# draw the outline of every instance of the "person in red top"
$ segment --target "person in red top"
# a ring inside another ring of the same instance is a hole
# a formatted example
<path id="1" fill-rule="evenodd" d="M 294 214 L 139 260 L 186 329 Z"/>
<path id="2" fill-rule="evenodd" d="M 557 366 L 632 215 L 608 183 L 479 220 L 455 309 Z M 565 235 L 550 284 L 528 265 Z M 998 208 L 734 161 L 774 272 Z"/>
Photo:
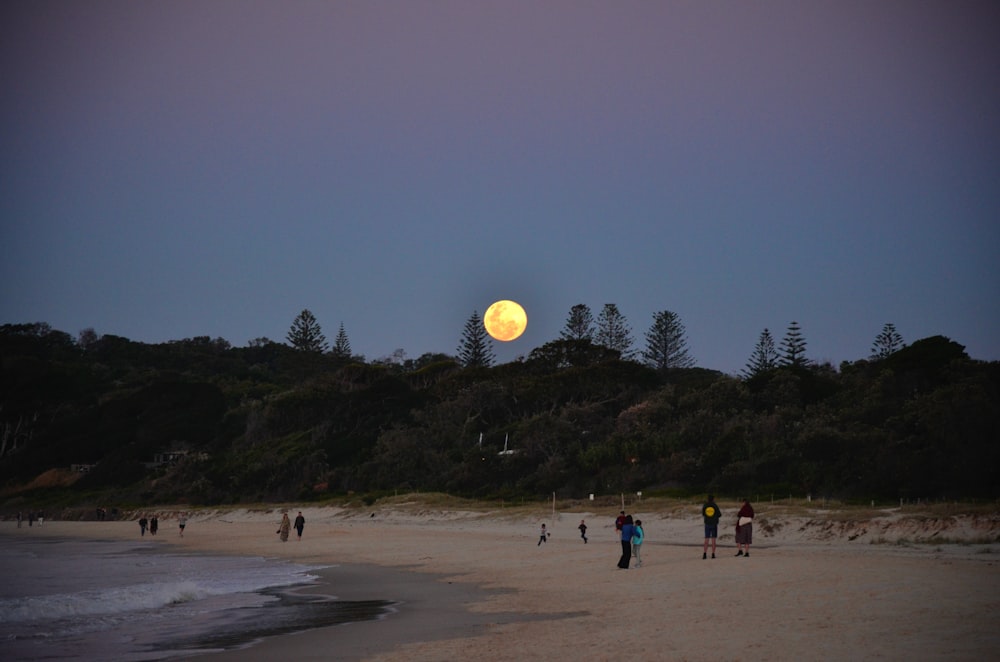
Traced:
<path id="1" fill-rule="evenodd" d="M 738 513 L 737 517 L 736 532 L 735 536 L 738 549 L 736 556 L 740 556 L 749 557 L 749 548 L 752 541 L 752 521 L 754 517 L 754 511 L 749 501 L 745 499 L 741 508 Z"/>
<path id="2" fill-rule="evenodd" d="M 615 529 L 617 534 L 620 534 L 621 531 L 626 519 L 625 511 L 621 511 L 619 516 L 615 519 Z"/>

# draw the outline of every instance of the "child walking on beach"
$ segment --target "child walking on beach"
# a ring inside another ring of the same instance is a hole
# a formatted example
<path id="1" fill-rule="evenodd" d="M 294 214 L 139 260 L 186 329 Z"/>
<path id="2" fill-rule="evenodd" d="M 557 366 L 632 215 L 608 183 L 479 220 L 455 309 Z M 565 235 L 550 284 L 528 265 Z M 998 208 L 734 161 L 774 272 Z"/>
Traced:
<path id="1" fill-rule="evenodd" d="M 635 565 L 637 568 L 642 566 L 641 554 L 641 549 L 644 539 L 644 532 L 641 520 L 636 519 L 634 523 L 633 532 L 631 540 L 632 548 L 632 554 L 635 559 Z"/>
<path id="2" fill-rule="evenodd" d="M 541 523 L 540 536 L 537 546 L 539 546 L 543 543 L 547 541 L 548 534 L 545 523 Z"/>
<path id="3" fill-rule="evenodd" d="M 578 527 L 581 533 L 581 537 L 585 545 L 588 541 L 586 534 L 587 526 L 584 520 L 581 520 L 579 527 Z"/>

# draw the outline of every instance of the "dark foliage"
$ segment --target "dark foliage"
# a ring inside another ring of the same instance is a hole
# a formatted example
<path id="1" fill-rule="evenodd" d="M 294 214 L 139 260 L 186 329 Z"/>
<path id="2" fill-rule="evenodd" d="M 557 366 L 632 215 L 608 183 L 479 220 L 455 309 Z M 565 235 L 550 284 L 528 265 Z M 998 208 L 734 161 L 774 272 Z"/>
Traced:
<path id="1" fill-rule="evenodd" d="M 673 488 L 729 493 L 776 490 L 835 497 L 996 497 L 1000 478 L 1000 364 L 970 360 L 960 344 L 939 336 L 923 339 L 876 360 L 860 360 L 835 367 L 808 363 L 765 367 L 742 380 L 698 367 L 657 371 L 583 338 L 556 340 L 532 351 L 526 360 L 496 366 L 462 367 L 454 357 L 431 355 L 397 365 L 365 364 L 262 340 L 242 349 L 206 337 L 149 345 L 114 336 L 92 337 L 84 343 L 42 324 L 0 327 L 0 486 L 14 496 L 49 469 L 86 469 L 70 490 L 81 497 L 134 502 L 228 503 L 315 498 L 348 491 L 437 490 L 472 496 L 558 495 L 575 496 Z"/>

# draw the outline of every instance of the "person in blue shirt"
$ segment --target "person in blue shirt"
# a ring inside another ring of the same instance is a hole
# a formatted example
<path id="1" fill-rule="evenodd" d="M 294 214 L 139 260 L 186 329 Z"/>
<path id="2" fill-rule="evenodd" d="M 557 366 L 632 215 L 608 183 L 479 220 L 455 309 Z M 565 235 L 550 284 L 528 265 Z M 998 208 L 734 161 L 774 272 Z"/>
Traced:
<path id="1" fill-rule="evenodd" d="M 632 515 L 626 515 L 624 522 L 621 528 L 621 540 L 622 554 L 618 563 L 618 568 L 623 569 L 628 569 L 630 563 L 632 550 L 631 547 L 631 542 L 634 531 L 634 525 Z"/>

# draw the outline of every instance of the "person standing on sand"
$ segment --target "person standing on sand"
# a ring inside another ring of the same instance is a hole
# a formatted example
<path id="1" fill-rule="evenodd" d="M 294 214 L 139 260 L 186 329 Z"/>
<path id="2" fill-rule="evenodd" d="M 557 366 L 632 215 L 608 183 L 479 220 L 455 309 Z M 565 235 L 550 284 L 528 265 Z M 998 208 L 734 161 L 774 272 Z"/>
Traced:
<path id="1" fill-rule="evenodd" d="M 540 537 L 538 542 L 536 546 L 540 546 L 542 543 L 547 542 L 548 534 L 546 526 L 543 522 L 540 529 Z"/>
<path id="2" fill-rule="evenodd" d="M 641 549 L 644 539 L 644 529 L 643 531 L 641 520 L 635 519 L 633 533 L 631 540 L 632 548 L 632 554 L 636 561 L 635 565 L 636 569 L 642 566 L 641 553 Z"/>
<path id="3" fill-rule="evenodd" d="M 618 563 L 618 568 L 623 569 L 628 569 L 631 559 L 631 542 L 634 531 L 633 519 L 631 515 L 627 515 L 622 525 L 620 534 L 622 554 Z"/>
<path id="4" fill-rule="evenodd" d="M 584 520 L 581 520 L 580 524 L 578 527 L 581 533 L 581 537 L 585 545 L 588 541 L 586 536 L 587 526 Z"/>
<path id="5" fill-rule="evenodd" d="M 278 531 L 275 532 L 279 535 L 282 542 L 286 542 L 288 540 L 291 524 L 287 512 L 284 512 L 282 516 Z"/>
<path id="6" fill-rule="evenodd" d="M 738 550 L 736 557 L 740 556 L 749 557 L 749 548 L 752 541 L 752 535 L 754 511 L 748 499 L 744 499 L 743 504 L 738 514 L 735 537 Z"/>
<path id="7" fill-rule="evenodd" d="M 141 536 L 144 536 L 146 531 L 148 521 L 146 517 L 142 516 L 138 521 L 139 527 L 140 525 L 140 530 Z"/>
<path id="8" fill-rule="evenodd" d="M 149 528 L 150 534 L 155 536 L 157 532 L 158 528 L 158 519 L 155 515 L 151 517 L 149 524 Z"/>
<path id="9" fill-rule="evenodd" d="M 703 560 L 707 558 L 707 553 L 710 540 L 712 549 L 712 559 L 716 558 L 716 543 L 718 535 L 718 523 L 721 516 L 721 511 L 714 500 L 714 495 L 709 494 L 706 503 L 703 504 L 701 511 L 704 522 L 704 531 Z"/>
<path id="10" fill-rule="evenodd" d="M 297 532 L 297 537 L 299 540 L 301 539 L 305 522 L 305 519 L 300 510 L 294 522 L 294 527 Z"/>
<path id="11" fill-rule="evenodd" d="M 17 511 L 17 528 L 21 528 L 22 525 L 23 515 L 21 511 Z"/>
<path id="12" fill-rule="evenodd" d="M 179 518 L 178 524 L 179 528 L 180 537 L 183 537 L 185 528 L 186 527 L 187 519 L 186 515 L 182 514 Z"/>

